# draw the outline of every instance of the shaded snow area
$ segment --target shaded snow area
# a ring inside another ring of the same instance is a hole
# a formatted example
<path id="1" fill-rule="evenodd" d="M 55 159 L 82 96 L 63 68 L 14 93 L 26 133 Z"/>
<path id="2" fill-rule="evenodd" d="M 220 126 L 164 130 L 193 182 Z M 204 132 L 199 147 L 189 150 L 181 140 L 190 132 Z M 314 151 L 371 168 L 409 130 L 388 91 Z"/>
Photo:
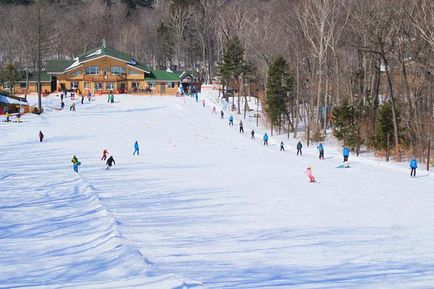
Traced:
<path id="1" fill-rule="evenodd" d="M 318 160 L 315 147 L 304 148 L 304 156 L 296 157 L 295 148 L 296 140 L 272 136 L 269 147 L 263 146 L 260 139 L 264 129 L 257 129 L 257 139 L 251 140 L 248 132 L 255 126 L 254 118 L 245 120 L 245 135 L 238 133 L 239 116 L 235 114 L 235 127 L 228 127 L 227 119 L 230 113 L 225 112 L 225 120 L 210 112 L 214 104 L 207 98 L 205 107 L 189 98 L 125 96 L 116 96 L 114 105 L 107 103 L 104 96 L 83 104 L 77 103 L 77 112 L 57 111 L 61 100 L 54 96 L 44 99 L 46 111 L 42 116 L 24 115 L 22 123 L 0 123 L 0 288 L 30 287 L 47 288 L 343 288 L 434 288 L 434 177 L 419 169 L 417 178 L 410 178 L 408 170 L 399 164 L 378 162 L 371 158 L 350 156 L 350 169 L 336 169 L 342 161 L 338 148 L 326 148 L 326 160 Z M 100 160 L 103 148 L 113 155 L 116 163 L 111 170 L 106 170 L 104 162 Z M 78 174 L 72 171 L 71 158 L 75 153 L 82 164 Z M 309 183 L 305 171 L 309 165 L 318 183 Z M 133 156 L 133 144 L 137 140 L 140 146 L 140 156 Z M 46 139 L 42 144 L 37 140 L 39 129 L 44 132 Z M 286 151 L 280 153 L 278 143 L 285 141 Z"/>

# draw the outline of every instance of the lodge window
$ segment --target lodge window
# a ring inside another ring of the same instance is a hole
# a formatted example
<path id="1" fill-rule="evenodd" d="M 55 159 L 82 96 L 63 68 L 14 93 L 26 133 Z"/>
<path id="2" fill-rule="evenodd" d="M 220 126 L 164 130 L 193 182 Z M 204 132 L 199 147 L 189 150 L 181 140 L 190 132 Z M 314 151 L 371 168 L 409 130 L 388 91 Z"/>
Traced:
<path id="1" fill-rule="evenodd" d="M 8 82 L 4 82 L 3 84 L 3 88 L 6 89 L 10 89 L 10 86 Z"/>
<path id="2" fill-rule="evenodd" d="M 106 90 L 114 90 L 114 83 L 112 82 L 107 82 L 106 85 Z"/>
<path id="3" fill-rule="evenodd" d="M 86 74 L 97 75 L 99 74 L 99 67 L 97 66 L 90 66 L 86 68 Z"/>
<path id="4" fill-rule="evenodd" d="M 78 87 L 78 82 L 71 82 L 71 89 L 77 89 Z"/>
<path id="5" fill-rule="evenodd" d="M 125 68 L 121 67 L 117 67 L 113 66 L 112 68 L 111 66 L 111 74 L 116 75 L 126 74 L 125 73 Z"/>
<path id="6" fill-rule="evenodd" d="M 137 71 L 133 70 L 129 70 L 128 73 L 130 75 L 138 75 L 141 74 Z"/>
<path id="7" fill-rule="evenodd" d="M 169 88 L 175 88 L 176 87 L 176 83 L 174 82 L 169 82 L 168 85 Z"/>
<path id="8" fill-rule="evenodd" d="M 25 82 L 20 82 L 20 88 L 27 88 L 27 83 Z"/>
<path id="9" fill-rule="evenodd" d="M 139 88 L 140 87 L 140 83 L 138 82 L 132 82 L 132 88 Z"/>
<path id="10" fill-rule="evenodd" d="M 104 89 L 103 88 L 103 83 L 99 82 L 96 82 L 95 85 L 95 89 L 100 90 Z"/>
<path id="11" fill-rule="evenodd" d="M 90 82 L 85 82 L 84 85 L 85 90 L 86 89 L 90 89 L 91 87 L 91 86 Z"/>
<path id="12" fill-rule="evenodd" d="M 71 75 L 69 76 L 73 77 L 80 76 L 81 75 L 81 71 L 79 70 L 76 71 L 69 74 Z"/>
<path id="13" fill-rule="evenodd" d="M 156 83 L 154 82 L 150 82 L 149 85 L 150 90 L 151 89 L 155 89 L 156 87 Z"/>

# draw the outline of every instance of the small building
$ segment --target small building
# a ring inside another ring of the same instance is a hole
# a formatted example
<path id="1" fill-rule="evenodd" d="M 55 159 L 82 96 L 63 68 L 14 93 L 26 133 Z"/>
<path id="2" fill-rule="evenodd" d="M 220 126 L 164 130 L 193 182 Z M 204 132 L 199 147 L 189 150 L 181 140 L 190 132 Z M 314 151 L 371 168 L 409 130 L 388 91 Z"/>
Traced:
<path id="1" fill-rule="evenodd" d="M 14 94 L 25 94 L 27 86 L 27 76 L 25 71 L 19 71 L 19 79 L 15 82 L 14 87 Z M 41 74 L 41 90 L 42 94 L 47 94 L 53 91 L 51 81 L 51 76 L 44 70 Z M 27 91 L 28 93 L 37 92 L 38 90 L 38 78 L 37 73 L 29 72 L 28 75 L 28 83 L 29 87 Z M 10 91 L 10 86 L 8 82 L 0 83 L 0 90 L 6 91 Z"/>
<path id="2" fill-rule="evenodd" d="M 5 94 L 0 94 L 0 115 L 5 114 L 7 111 L 10 115 L 12 113 L 25 112 L 29 112 L 31 108 L 29 106 L 27 102 L 24 98 L 12 97 Z"/>

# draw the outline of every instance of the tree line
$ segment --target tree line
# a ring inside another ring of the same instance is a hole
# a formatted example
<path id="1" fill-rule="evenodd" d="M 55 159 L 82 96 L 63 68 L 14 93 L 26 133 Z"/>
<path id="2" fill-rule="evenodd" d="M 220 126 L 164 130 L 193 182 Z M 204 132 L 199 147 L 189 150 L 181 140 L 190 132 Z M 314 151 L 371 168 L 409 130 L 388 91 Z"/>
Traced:
<path id="1" fill-rule="evenodd" d="M 0 12 L 0 64 L 14 63 L 16 67 L 33 69 L 47 59 L 71 58 L 100 45 L 104 38 L 111 47 L 130 53 L 140 60 L 155 68 L 180 70 L 187 69 L 198 71 L 203 82 L 222 82 L 227 90 L 238 96 L 237 109 L 239 114 L 250 108 L 240 106 L 240 100 L 249 94 L 259 96 L 265 109 L 268 124 L 274 129 L 291 133 L 295 138 L 300 130 L 304 130 L 308 141 L 320 141 L 330 133 L 358 152 L 363 148 L 374 149 L 381 154 L 387 153 L 398 159 L 413 153 L 421 158 L 427 155 L 433 132 L 433 106 L 434 0 L 248 0 L 156 0 L 152 1 L 90 0 L 73 1 L 63 0 L 40 0 L 16 1 L 2 1 Z M 253 83 L 255 90 L 246 89 Z"/>

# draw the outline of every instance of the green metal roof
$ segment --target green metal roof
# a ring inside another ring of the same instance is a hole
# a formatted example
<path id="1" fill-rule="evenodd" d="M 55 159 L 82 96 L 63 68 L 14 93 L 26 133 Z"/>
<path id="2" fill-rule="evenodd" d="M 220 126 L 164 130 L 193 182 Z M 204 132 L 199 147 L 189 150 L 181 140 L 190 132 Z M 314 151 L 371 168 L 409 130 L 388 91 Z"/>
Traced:
<path id="1" fill-rule="evenodd" d="M 150 74 L 146 74 L 145 79 L 145 80 L 152 81 L 175 81 L 179 82 L 180 80 L 179 75 L 176 73 L 166 71 L 162 70 L 154 70 L 156 71 L 152 71 Z"/>
<path id="2" fill-rule="evenodd" d="M 48 60 L 46 63 L 46 71 L 50 73 L 60 73 L 62 72 L 68 67 L 74 63 L 74 60 Z"/>

